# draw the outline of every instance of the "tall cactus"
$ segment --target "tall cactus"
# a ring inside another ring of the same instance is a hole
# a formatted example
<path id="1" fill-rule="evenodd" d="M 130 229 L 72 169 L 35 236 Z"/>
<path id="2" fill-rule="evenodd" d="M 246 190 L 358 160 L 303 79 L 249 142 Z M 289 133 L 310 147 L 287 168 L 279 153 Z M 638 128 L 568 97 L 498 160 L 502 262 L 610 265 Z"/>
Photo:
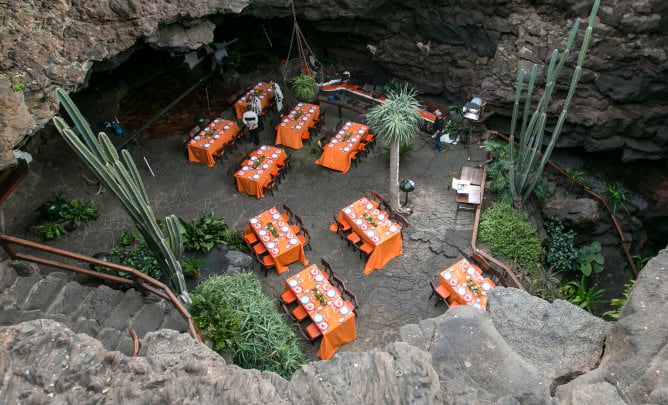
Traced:
<path id="1" fill-rule="evenodd" d="M 183 248 L 178 218 L 173 215 L 166 217 L 167 237 L 160 228 L 151 208 L 148 204 L 148 197 L 138 170 L 129 152 L 125 149 L 121 151 L 122 163 L 116 150 L 104 132 L 95 137 L 89 125 L 67 93 L 61 89 L 56 89 L 56 96 L 68 113 L 80 133 L 80 137 L 76 135 L 65 121 L 60 117 L 54 117 L 54 123 L 58 131 L 73 150 L 96 175 L 99 180 L 110 192 L 130 216 L 152 252 L 158 260 L 161 268 L 169 277 L 170 283 L 181 296 L 182 301 L 190 302 L 179 259 L 183 252 Z"/>
<path id="2" fill-rule="evenodd" d="M 520 101 L 524 84 L 525 73 L 522 69 L 518 73 L 510 134 L 510 163 L 509 180 L 510 190 L 514 205 L 519 208 L 525 203 L 540 180 L 545 166 L 551 154 L 562 129 L 568 109 L 581 76 L 583 62 L 587 53 L 600 0 L 595 0 L 591 10 L 586 30 L 568 92 L 556 125 L 552 132 L 550 140 L 541 158 L 540 153 L 543 146 L 543 140 L 547 118 L 547 112 L 557 80 L 569 55 L 571 46 L 579 29 L 579 20 L 576 20 L 568 38 L 566 46 L 560 57 L 556 48 L 553 51 L 546 77 L 546 84 L 535 110 L 529 120 L 529 111 L 536 77 L 537 65 L 533 65 L 526 91 L 521 127 L 519 133 L 519 147 L 515 150 L 515 134 L 519 112 Z"/>

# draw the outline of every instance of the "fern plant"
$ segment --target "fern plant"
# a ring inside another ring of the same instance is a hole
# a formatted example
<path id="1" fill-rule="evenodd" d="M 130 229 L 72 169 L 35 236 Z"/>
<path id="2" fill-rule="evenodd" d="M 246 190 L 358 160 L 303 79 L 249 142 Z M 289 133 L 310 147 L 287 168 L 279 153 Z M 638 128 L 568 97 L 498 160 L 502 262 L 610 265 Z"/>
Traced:
<path id="1" fill-rule="evenodd" d="M 302 101 L 307 102 L 313 100 L 315 96 L 316 86 L 315 79 L 311 76 L 302 73 L 294 78 L 292 81 L 292 90 L 296 98 Z"/>

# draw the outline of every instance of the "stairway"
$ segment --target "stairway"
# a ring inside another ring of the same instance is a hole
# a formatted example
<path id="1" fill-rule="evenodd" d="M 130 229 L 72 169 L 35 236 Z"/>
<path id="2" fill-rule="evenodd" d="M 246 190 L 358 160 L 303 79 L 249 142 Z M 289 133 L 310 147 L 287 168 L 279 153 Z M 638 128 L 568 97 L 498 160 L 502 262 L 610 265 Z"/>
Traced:
<path id="1" fill-rule="evenodd" d="M 25 321 L 37 319 L 50 319 L 63 323 L 76 333 L 84 333 L 99 340 L 107 350 L 116 350 L 128 355 L 132 353 L 133 345 L 129 330 L 134 329 L 140 339 L 147 333 L 161 329 L 172 329 L 187 333 L 187 325 L 176 309 L 168 302 L 153 296 L 143 297 L 141 293 L 133 289 L 120 291 L 103 284 L 84 285 L 77 281 L 77 276 L 73 273 L 58 271 L 47 272 L 43 270 L 27 276 L 20 276 L 7 260 L 0 264 L 0 326 L 15 324 Z"/>

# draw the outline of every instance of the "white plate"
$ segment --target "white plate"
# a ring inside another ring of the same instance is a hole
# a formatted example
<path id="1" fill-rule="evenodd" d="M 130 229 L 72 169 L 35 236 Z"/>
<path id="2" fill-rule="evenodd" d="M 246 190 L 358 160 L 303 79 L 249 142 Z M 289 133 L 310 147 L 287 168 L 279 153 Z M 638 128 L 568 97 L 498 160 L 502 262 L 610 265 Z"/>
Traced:
<path id="1" fill-rule="evenodd" d="M 281 226 L 281 231 L 283 232 L 287 232 L 289 229 L 289 227 L 287 226 L 283 226 L 282 228 Z"/>
<path id="2" fill-rule="evenodd" d="M 342 315 L 347 315 L 350 311 L 349 307 L 344 305 L 344 307 L 343 305 L 339 311 Z"/>
<path id="3" fill-rule="evenodd" d="M 294 287 L 299 283 L 296 280 L 292 279 L 288 281 L 288 285 L 292 287 Z"/>
<path id="4" fill-rule="evenodd" d="M 357 225 L 361 225 L 363 223 L 362 219 L 356 219 L 355 222 Z"/>
<path id="5" fill-rule="evenodd" d="M 298 243 L 298 239 L 296 238 L 291 238 L 290 241 L 291 244 L 296 245 Z"/>
<path id="6" fill-rule="evenodd" d="M 375 234 L 373 230 L 368 230 L 366 233 L 368 237 L 373 237 Z"/>
<path id="7" fill-rule="evenodd" d="M 249 170 L 249 167 L 245 166 L 241 168 L 243 169 L 241 170 L 245 171 Z"/>
<path id="8" fill-rule="evenodd" d="M 252 176 L 254 179 L 258 179 L 260 177 L 259 174 L 255 174 Z"/>
<path id="9" fill-rule="evenodd" d="M 383 221 L 385 218 L 386 217 L 382 214 L 380 214 L 377 216 L 379 220 Z"/>
<path id="10" fill-rule="evenodd" d="M 308 117 L 304 117 L 303 116 L 302 121 L 304 121 L 308 120 Z"/>
<path id="11" fill-rule="evenodd" d="M 219 119 L 213 119 L 215 120 L 212 122 L 217 123 L 219 122 Z"/>
<path id="12" fill-rule="evenodd" d="M 270 250 L 273 255 L 277 255 L 279 253 L 279 249 L 277 248 L 274 248 L 270 249 Z"/>
<path id="13" fill-rule="evenodd" d="M 300 107 L 304 104 L 300 102 L 300 103 L 297 104 L 297 106 L 301 106 Z"/>
<path id="14" fill-rule="evenodd" d="M 260 150 L 264 150 L 263 151 L 267 149 L 268 148 L 264 145 L 260 147 Z"/>
<path id="15" fill-rule="evenodd" d="M 249 222 L 252 224 L 253 224 L 257 223 L 257 219 L 255 218 L 251 218 Z"/>
<path id="16" fill-rule="evenodd" d="M 391 225 L 389 229 L 391 232 L 395 232 L 397 231 L 397 227 L 393 225 L 392 226 Z"/>
<path id="17" fill-rule="evenodd" d="M 202 138 L 198 135 L 194 137 L 195 140 L 199 140 Z"/>
<path id="18" fill-rule="evenodd" d="M 490 290 L 491 288 L 491 286 L 488 282 L 484 282 L 482 285 L 482 289 L 486 291 Z"/>
<path id="19" fill-rule="evenodd" d="M 205 148 L 207 148 L 211 145 L 209 143 L 205 143 L 203 146 Z"/>
<path id="20" fill-rule="evenodd" d="M 381 239 L 377 236 L 374 236 L 372 239 L 372 240 L 374 243 L 378 243 L 380 240 Z"/>
<path id="21" fill-rule="evenodd" d="M 321 274 L 317 274 L 315 277 L 315 281 L 320 282 L 322 282 L 324 280 L 324 276 Z"/>
<path id="22" fill-rule="evenodd" d="M 345 131 L 341 130 L 337 133 L 342 135 L 345 133 L 343 132 Z"/>
<path id="23" fill-rule="evenodd" d="M 261 166 L 265 169 L 268 169 L 269 167 L 269 165 L 267 164 L 263 164 L 263 166 Z"/>
<path id="24" fill-rule="evenodd" d="M 348 214 L 352 211 L 351 210 L 350 208 L 344 208 L 344 213 Z"/>
<path id="25" fill-rule="evenodd" d="M 373 205 L 370 203 L 369 202 L 366 206 L 366 209 L 370 210 L 373 209 Z"/>
<path id="26" fill-rule="evenodd" d="M 346 121 L 346 125 L 352 125 L 352 122 L 348 121 L 347 123 Z"/>
<path id="27" fill-rule="evenodd" d="M 472 267 L 468 267 L 466 271 L 468 275 L 474 275 L 476 272 L 474 268 Z"/>
<path id="28" fill-rule="evenodd" d="M 270 156 L 275 159 L 276 158 L 278 157 L 278 154 L 276 153 L 274 153 Z"/>
<path id="29" fill-rule="evenodd" d="M 336 144 L 338 141 L 335 139 L 334 139 L 329 142 L 332 144 Z"/>
<path id="30" fill-rule="evenodd" d="M 309 296 L 305 296 L 307 295 L 300 297 L 300 302 L 303 304 L 307 304 L 310 300 Z"/>
<path id="31" fill-rule="evenodd" d="M 229 125 L 225 125 L 224 128 L 226 130 L 230 128 Z"/>
<path id="32" fill-rule="evenodd" d="M 349 147 L 345 147 L 342 149 L 346 152 L 349 152 L 350 150 L 350 148 Z"/>
<path id="33" fill-rule="evenodd" d="M 281 215 L 277 213 L 272 216 L 272 218 L 276 220 L 279 220 L 277 219 L 281 218 Z"/>
<path id="34" fill-rule="evenodd" d="M 329 148 L 333 148 L 335 146 L 331 143 L 329 143 L 328 146 Z"/>
<path id="35" fill-rule="evenodd" d="M 300 125 L 296 125 L 295 129 L 300 129 L 303 127 Z"/>
<path id="36" fill-rule="evenodd" d="M 267 247 L 271 249 L 275 247 L 276 246 L 274 242 L 269 242 L 267 245 Z"/>
<path id="37" fill-rule="evenodd" d="M 243 96 L 239 99 L 242 101 L 246 101 L 246 97 L 244 96 Z"/>
<path id="38" fill-rule="evenodd" d="M 318 323 L 322 321 L 323 320 L 323 316 L 320 314 L 315 314 L 313 317 L 314 322 L 316 322 Z"/>
<path id="39" fill-rule="evenodd" d="M 252 156 L 251 155 L 250 160 L 253 161 L 257 160 L 257 156 Z"/>
<path id="40" fill-rule="evenodd" d="M 262 236 L 266 235 L 266 230 L 262 230 L 258 232 L 260 236 Z"/>
<path id="41" fill-rule="evenodd" d="M 449 280 L 452 278 L 452 274 L 449 272 L 444 272 L 442 275 L 444 279 Z"/>
<path id="42" fill-rule="evenodd" d="M 286 118 L 282 121 L 285 123 L 289 122 L 289 119 Z"/>
<path id="43" fill-rule="evenodd" d="M 214 139 L 219 139 L 220 137 L 220 135 L 216 134 L 214 135 Z"/>
<path id="44" fill-rule="evenodd" d="M 358 130 L 359 135 L 360 134 L 363 134 L 365 132 L 363 131 L 365 130 L 362 129 Z"/>
<path id="45" fill-rule="evenodd" d="M 327 291 L 326 295 L 330 298 L 334 298 L 336 295 L 336 291 L 333 289 L 331 289 Z"/>
<path id="46" fill-rule="evenodd" d="M 314 113 L 315 111 L 316 110 L 312 108 L 310 109 L 309 110 L 310 113 Z"/>
<path id="47" fill-rule="evenodd" d="M 461 286 L 456 289 L 458 290 L 456 290 L 459 295 L 464 295 L 466 292 L 466 288 L 462 286 Z"/>

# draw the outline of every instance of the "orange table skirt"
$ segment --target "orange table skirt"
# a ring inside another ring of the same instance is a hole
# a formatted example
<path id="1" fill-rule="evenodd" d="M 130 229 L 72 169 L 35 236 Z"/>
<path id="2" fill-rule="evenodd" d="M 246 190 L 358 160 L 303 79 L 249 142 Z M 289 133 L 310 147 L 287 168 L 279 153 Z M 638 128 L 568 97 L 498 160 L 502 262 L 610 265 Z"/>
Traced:
<path id="1" fill-rule="evenodd" d="M 246 171 L 242 170 L 235 172 L 234 176 L 237 184 L 237 190 L 250 195 L 255 196 L 259 199 L 264 197 L 264 185 L 271 180 L 271 171 L 284 161 L 286 155 L 285 150 L 266 145 L 264 145 L 251 153 L 250 157 L 257 156 L 264 156 L 271 161 L 266 168 L 262 165 L 257 168 L 248 167 Z M 276 156 L 274 159 L 272 156 Z"/>
<path id="2" fill-rule="evenodd" d="M 217 118 L 209 124 L 207 128 L 211 128 L 214 132 L 214 136 L 210 137 L 205 136 L 204 131 L 200 131 L 198 135 L 189 141 L 187 145 L 188 158 L 190 162 L 204 163 L 209 167 L 215 166 L 215 159 L 214 154 L 226 144 L 239 135 L 240 130 L 237 123 L 232 121 Z"/>
<path id="3" fill-rule="evenodd" d="M 294 111 L 301 111 L 302 115 L 299 119 L 295 120 L 293 114 L 288 114 L 276 127 L 276 137 L 275 144 L 282 145 L 295 149 L 299 149 L 303 147 L 302 138 L 302 134 L 314 126 L 314 122 L 319 118 L 320 107 L 316 105 L 303 103 L 299 103 L 294 109 Z M 301 128 L 295 128 L 298 124 Z M 301 119 L 306 117 L 306 120 Z"/>
<path id="4" fill-rule="evenodd" d="M 450 292 L 449 302 L 456 302 L 461 305 L 472 305 L 484 310 L 486 309 L 487 293 L 496 285 L 489 279 L 483 277 L 481 269 L 467 260 L 463 259 L 442 271 L 439 275 L 439 284 L 445 288 Z"/>
<path id="5" fill-rule="evenodd" d="M 345 174 L 350 169 L 352 161 L 352 153 L 357 151 L 361 141 L 368 135 L 368 126 L 357 123 L 346 123 L 334 137 L 330 141 L 327 145 L 324 145 L 322 154 L 319 159 L 314 162 L 318 165 L 339 171 Z"/>
<path id="6" fill-rule="evenodd" d="M 320 314 L 323 318 L 321 323 L 316 323 L 323 336 L 318 353 L 319 358 L 325 360 L 331 359 L 339 347 L 356 339 L 355 315 L 353 311 L 353 306 L 350 302 L 343 300 L 338 289 L 329 283 L 324 272 L 315 265 L 311 265 L 297 274 L 287 279 L 285 288 L 292 291 L 298 298 L 297 303 L 305 309 L 312 321 L 316 314 Z M 316 301 L 313 287 L 322 293 L 333 289 L 336 293 L 331 299 L 325 293 L 324 298 L 328 305 L 321 305 Z M 348 309 L 348 314 L 342 315 L 339 311 L 345 305 Z M 301 300 L 308 296 L 309 303 L 305 304 Z M 317 276 L 321 276 L 321 281 L 316 280 Z M 322 323 L 327 324 L 325 328 Z"/>
<path id="7" fill-rule="evenodd" d="M 263 111 L 269 107 L 271 103 L 274 98 L 273 87 L 273 83 L 271 82 L 267 83 L 261 82 L 254 86 L 255 92 L 259 99 Z M 235 102 L 234 107 L 237 119 L 241 120 L 244 114 L 247 110 L 247 104 L 245 100 L 249 93 L 247 92 L 240 99 Z"/>

